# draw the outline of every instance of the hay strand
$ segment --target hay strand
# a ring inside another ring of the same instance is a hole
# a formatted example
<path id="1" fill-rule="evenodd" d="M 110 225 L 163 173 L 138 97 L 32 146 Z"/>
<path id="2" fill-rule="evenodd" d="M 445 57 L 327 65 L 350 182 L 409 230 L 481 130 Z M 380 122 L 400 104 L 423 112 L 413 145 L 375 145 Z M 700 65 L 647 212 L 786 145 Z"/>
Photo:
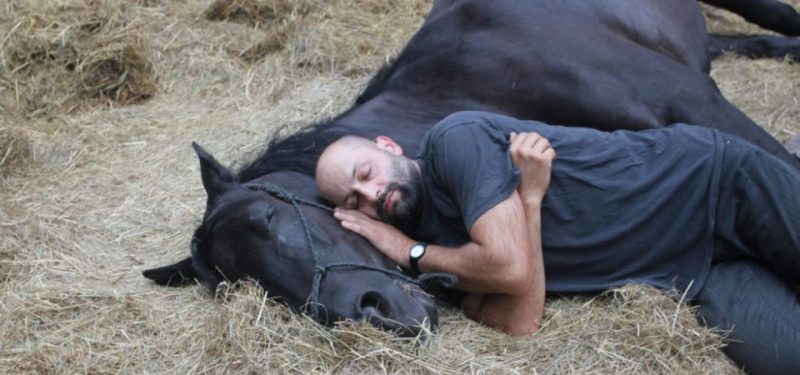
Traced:
<path id="1" fill-rule="evenodd" d="M 20 172 L 25 165 L 32 161 L 33 157 L 32 149 L 29 138 L 23 130 L 16 127 L 0 125 L 0 178 L 12 173 Z"/>
<path id="2" fill-rule="evenodd" d="M 17 101 L 24 103 L 17 111 L 27 117 L 51 116 L 59 112 L 71 112 L 77 109 L 88 109 L 103 105 L 115 104 L 120 105 L 139 103 L 153 96 L 157 88 L 157 78 L 149 57 L 150 53 L 140 34 L 137 23 L 126 18 L 124 3 L 119 3 L 120 7 L 88 7 L 76 6 L 41 10 L 21 7 L 16 18 L 2 28 L 8 31 L 0 47 L 0 75 L 5 76 L 5 81 L 13 83 Z"/>

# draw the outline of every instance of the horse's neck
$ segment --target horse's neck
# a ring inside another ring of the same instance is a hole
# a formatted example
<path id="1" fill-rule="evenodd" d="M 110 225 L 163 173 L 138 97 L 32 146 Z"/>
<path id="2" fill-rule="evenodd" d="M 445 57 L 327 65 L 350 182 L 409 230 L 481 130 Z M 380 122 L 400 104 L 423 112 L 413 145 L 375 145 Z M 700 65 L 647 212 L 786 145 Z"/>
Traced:
<path id="1" fill-rule="evenodd" d="M 413 156 L 418 150 L 419 143 L 425 132 L 442 119 L 457 109 L 453 104 L 440 101 L 425 101 L 395 93 L 383 93 L 345 113 L 336 120 L 337 125 L 353 133 L 369 138 L 385 135 L 397 141 L 404 149 L 407 155 Z"/>

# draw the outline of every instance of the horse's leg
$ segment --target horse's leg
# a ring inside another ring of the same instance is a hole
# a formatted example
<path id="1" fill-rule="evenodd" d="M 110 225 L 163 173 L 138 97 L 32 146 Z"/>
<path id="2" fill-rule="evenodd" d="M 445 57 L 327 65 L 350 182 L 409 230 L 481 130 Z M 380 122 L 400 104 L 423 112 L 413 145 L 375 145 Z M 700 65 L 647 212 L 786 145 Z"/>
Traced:
<path id="1" fill-rule="evenodd" d="M 781 33 L 790 36 L 796 36 L 800 35 L 800 15 L 792 6 L 773 0 L 701 0 L 705 3 L 737 13 L 748 21 L 767 29 Z"/>
<path id="2" fill-rule="evenodd" d="M 797 133 L 793 135 L 791 139 L 787 141 L 786 146 L 787 149 L 789 153 L 797 157 L 798 158 L 800 158 L 800 133 Z"/>
<path id="3" fill-rule="evenodd" d="M 763 35 L 745 36 L 731 36 L 711 34 L 709 40 L 709 54 L 712 59 L 726 52 L 732 52 L 739 55 L 751 58 L 779 58 L 789 57 L 800 62 L 800 40 L 792 39 L 783 37 Z"/>

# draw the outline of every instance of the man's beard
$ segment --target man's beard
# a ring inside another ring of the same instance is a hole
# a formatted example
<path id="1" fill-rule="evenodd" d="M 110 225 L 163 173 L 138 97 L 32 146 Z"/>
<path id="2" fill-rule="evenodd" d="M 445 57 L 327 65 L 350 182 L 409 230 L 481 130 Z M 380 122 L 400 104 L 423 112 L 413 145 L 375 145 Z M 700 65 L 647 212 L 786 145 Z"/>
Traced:
<path id="1" fill-rule="evenodd" d="M 421 200 L 422 182 L 421 177 L 413 165 L 411 160 L 401 157 L 392 155 L 392 167 L 391 178 L 394 182 L 388 184 L 379 198 L 377 203 L 376 212 L 380 219 L 406 233 L 413 229 L 413 225 L 417 222 L 421 213 L 422 204 Z M 385 205 L 386 200 L 392 192 L 395 192 L 395 197 L 390 212 L 386 212 Z"/>

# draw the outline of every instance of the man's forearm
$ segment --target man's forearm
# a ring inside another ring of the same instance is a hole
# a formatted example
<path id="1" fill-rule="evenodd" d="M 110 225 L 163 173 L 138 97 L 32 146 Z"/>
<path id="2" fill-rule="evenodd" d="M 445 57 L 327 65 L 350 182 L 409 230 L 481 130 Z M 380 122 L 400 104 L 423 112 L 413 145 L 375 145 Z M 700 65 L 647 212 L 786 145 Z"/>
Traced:
<path id="1" fill-rule="evenodd" d="M 449 248 L 432 245 L 420 264 L 422 270 L 428 272 L 449 272 L 459 277 L 459 289 L 485 294 L 505 294 L 515 296 L 527 295 L 537 279 L 536 262 L 541 262 L 541 247 L 540 243 L 538 206 L 534 206 L 535 215 L 526 215 L 526 208 L 516 191 L 509 198 L 499 204 L 478 219 L 470 230 L 473 241 L 458 248 Z M 536 232 L 534 237 L 530 237 L 532 230 Z M 532 238 L 536 243 L 531 243 Z"/>
<path id="2" fill-rule="evenodd" d="M 468 317 L 509 334 L 514 335 L 529 335 L 537 332 L 540 327 L 543 315 L 545 291 L 544 284 L 543 258 L 541 252 L 540 211 L 537 203 L 530 202 L 525 205 L 526 222 L 531 229 L 530 234 L 531 249 L 534 263 L 532 268 L 534 273 L 534 280 L 527 294 L 523 295 L 493 294 L 485 294 L 471 293 L 463 300 L 462 307 Z"/>
<path id="3" fill-rule="evenodd" d="M 532 290 L 530 296 L 533 300 L 532 311 L 535 315 L 534 320 L 537 326 L 537 331 L 543 315 L 545 296 L 545 274 L 542 250 L 541 221 L 541 199 L 523 199 L 523 206 L 529 231 L 529 236 L 531 247 L 533 262 L 533 279 Z"/>
<path id="4" fill-rule="evenodd" d="M 520 288 L 519 282 L 515 281 L 516 277 L 512 276 L 515 272 L 508 269 L 512 267 L 518 267 L 518 264 L 507 264 L 504 260 L 491 258 L 486 256 L 487 251 L 479 244 L 471 242 L 457 248 L 429 245 L 426 255 L 420 265 L 421 272 L 445 272 L 454 274 L 459 278 L 458 288 L 465 291 L 486 294 L 502 293 L 509 294 L 523 294 L 523 292 L 517 292 Z"/>

